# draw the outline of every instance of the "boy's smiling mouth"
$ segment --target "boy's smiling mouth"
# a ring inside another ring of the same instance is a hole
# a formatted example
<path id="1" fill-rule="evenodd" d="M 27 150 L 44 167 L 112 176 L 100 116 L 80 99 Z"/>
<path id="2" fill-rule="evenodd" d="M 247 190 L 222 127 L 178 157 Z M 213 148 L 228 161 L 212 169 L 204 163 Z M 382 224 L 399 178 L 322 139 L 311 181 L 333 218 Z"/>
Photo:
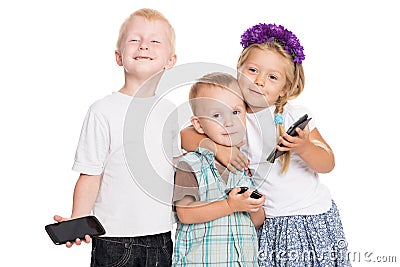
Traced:
<path id="1" fill-rule="evenodd" d="M 228 136 L 236 134 L 238 132 L 231 132 L 229 133 L 224 133 L 221 135 L 225 136 Z"/>
<path id="2" fill-rule="evenodd" d="M 133 58 L 136 60 L 153 60 L 153 58 L 144 56 L 137 56 Z"/>

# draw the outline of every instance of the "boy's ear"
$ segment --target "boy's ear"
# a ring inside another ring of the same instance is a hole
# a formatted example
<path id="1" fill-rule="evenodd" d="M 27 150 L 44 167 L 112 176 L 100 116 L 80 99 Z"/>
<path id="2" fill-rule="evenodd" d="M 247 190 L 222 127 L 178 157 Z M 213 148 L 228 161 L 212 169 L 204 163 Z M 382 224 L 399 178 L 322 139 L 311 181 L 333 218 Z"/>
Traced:
<path id="1" fill-rule="evenodd" d="M 191 118 L 191 122 L 196 131 L 201 134 L 205 134 L 205 133 L 199 120 L 198 117 L 194 116 Z"/>
<path id="2" fill-rule="evenodd" d="M 175 53 L 174 55 L 172 55 L 168 61 L 166 67 L 165 65 L 165 70 L 172 68 L 176 63 L 177 59 L 177 57 Z"/>
<path id="3" fill-rule="evenodd" d="M 122 59 L 122 55 L 120 51 L 119 50 L 115 50 L 115 55 L 116 61 L 119 66 L 123 66 Z"/>

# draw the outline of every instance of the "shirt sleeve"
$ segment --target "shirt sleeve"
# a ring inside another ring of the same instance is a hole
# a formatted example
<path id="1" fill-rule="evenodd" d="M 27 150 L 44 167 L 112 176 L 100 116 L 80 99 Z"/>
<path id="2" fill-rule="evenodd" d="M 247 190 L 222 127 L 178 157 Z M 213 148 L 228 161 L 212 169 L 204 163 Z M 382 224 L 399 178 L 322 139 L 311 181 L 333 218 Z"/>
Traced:
<path id="1" fill-rule="evenodd" d="M 199 201 L 200 199 L 198 184 L 195 174 L 190 166 L 187 162 L 181 161 L 177 164 L 175 175 L 175 181 L 173 197 L 173 201 L 174 203 L 179 200 L 183 199 L 185 196 L 189 196 L 194 197 L 195 201 Z"/>
<path id="2" fill-rule="evenodd" d="M 102 174 L 107 157 L 109 146 L 109 142 L 108 133 L 105 121 L 90 108 L 88 111 L 84 120 L 78 144 L 72 169 L 80 173 L 91 175 L 98 175 Z"/>

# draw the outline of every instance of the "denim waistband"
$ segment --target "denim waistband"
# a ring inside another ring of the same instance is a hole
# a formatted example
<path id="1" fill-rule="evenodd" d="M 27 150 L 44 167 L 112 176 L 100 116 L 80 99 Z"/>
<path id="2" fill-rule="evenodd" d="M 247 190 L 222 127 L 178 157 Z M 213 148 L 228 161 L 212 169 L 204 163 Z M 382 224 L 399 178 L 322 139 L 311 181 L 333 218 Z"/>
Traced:
<path id="1" fill-rule="evenodd" d="M 103 236 L 97 237 L 93 237 L 93 239 L 107 240 L 109 242 L 113 242 L 123 244 L 126 246 L 136 245 L 148 247 L 156 247 L 165 246 L 168 242 L 172 240 L 171 237 L 171 231 L 168 231 L 168 232 L 151 235 L 132 237 L 101 237 Z"/>

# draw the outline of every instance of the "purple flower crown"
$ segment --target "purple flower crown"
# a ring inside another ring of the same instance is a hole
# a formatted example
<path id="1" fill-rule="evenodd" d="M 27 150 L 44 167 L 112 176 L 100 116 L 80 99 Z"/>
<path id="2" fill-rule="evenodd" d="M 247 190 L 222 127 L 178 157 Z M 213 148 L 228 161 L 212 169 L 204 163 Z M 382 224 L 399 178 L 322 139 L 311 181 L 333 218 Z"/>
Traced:
<path id="1" fill-rule="evenodd" d="M 295 34 L 280 25 L 260 23 L 260 24 L 251 27 L 244 32 L 241 37 L 241 44 L 245 49 L 252 44 L 259 44 L 274 41 L 280 43 L 284 48 L 287 51 L 291 54 L 293 58 L 293 62 L 301 64 L 305 57 L 303 52 L 303 48 Z"/>

